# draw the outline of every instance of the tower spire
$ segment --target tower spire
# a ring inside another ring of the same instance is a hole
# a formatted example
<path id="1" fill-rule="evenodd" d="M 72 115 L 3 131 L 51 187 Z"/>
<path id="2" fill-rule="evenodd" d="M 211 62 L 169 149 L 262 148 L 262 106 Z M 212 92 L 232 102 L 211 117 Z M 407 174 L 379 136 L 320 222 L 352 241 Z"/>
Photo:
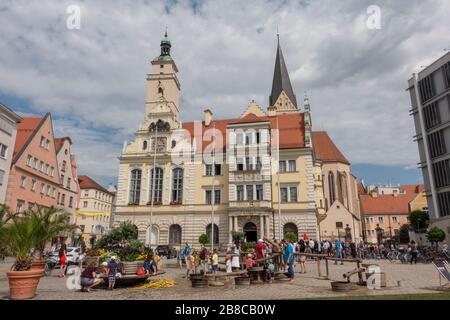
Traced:
<path id="1" fill-rule="evenodd" d="M 274 106 L 283 91 L 286 94 L 293 106 L 297 109 L 297 104 L 296 97 L 293 91 L 289 76 L 281 48 L 279 38 L 279 34 L 277 30 L 277 51 L 275 63 L 272 87 L 270 98 L 270 106 Z"/>

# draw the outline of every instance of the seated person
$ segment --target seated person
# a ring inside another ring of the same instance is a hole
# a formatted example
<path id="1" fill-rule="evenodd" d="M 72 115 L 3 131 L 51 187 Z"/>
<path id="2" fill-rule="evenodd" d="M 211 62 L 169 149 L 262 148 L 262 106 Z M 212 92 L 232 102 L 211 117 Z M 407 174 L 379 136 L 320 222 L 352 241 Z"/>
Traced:
<path id="1" fill-rule="evenodd" d="M 91 262 L 83 271 L 81 274 L 80 279 L 80 283 L 82 288 L 82 292 L 90 292 L 90 289 L 97 285 L 102 281 L 96 273 L 96 262 Z"/>
<path id="2" fill-rule="evenodd" d="M 98 276 L 101 278 L 106 277 L 107 277 L 109 273 L 108 264 L 106 261 L 101 264 L 101 270 Z"/>
<path id="3" fill-rule="evenodd" d="M 248 254 L 247 259 L 245 263 L 246 267 L 246 269 L 249 269 L 256 265 L 256 263 L 254 259 L 253 260 L 253 256 L 252 254 Z"/>
<path id="4" fill-rule="evenodd" d="M 145 259 L 143 267 L 144 269 L 146 274 L 155 274 L 157 271 L 157 266 L 152 253 L 149 253 L 147 256 L 146 261 Z"/>

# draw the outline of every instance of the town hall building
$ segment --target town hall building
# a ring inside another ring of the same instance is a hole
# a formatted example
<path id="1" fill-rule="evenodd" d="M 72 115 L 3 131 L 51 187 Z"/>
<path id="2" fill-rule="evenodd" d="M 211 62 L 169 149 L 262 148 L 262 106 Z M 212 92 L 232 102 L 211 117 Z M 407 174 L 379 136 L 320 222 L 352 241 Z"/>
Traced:
<path id="1" fill-rule="evenodd" d="M 346 226 L 351 229 L 352 239 L 357 240 L 361 238 L 359 209 L 356 180 L 350 171 L 350 163 L 337 148 L 326 132 L 313 132 L 309 100 L 306 96 L 300 106 L 292 87 L 279 41 L 277 49 L 272 87 L 267 108 L 263 108 L 253 101 L 233 119 L 214 119 L 213 110 L 205 109 L 202 121 L 180 123 L 180 83 L 177 77 L 178 68 L 170 53 L 171 43 L 166 34 L 161 42 L 161 54 L 152 61 L 152 71 L 147 77 L 147 93 L 144 118 L 135 134 L 134 141 L 124 143 L 120 161 L 114 224 L 129 220 L 137 226 L 139 239 L 152 246 L 167 244 L 178 246 L 187 241 L 196 247 L 200 234 L 207 234 L 215 245 L 224 246 L 232 241 L 232 232 L 243 232 L 247 241 L 256 241 L 262 237 L 281 239 L 287 232 L 293 232 L 299 237 L 307 235 L 309 239 L 338 238 Z"/>

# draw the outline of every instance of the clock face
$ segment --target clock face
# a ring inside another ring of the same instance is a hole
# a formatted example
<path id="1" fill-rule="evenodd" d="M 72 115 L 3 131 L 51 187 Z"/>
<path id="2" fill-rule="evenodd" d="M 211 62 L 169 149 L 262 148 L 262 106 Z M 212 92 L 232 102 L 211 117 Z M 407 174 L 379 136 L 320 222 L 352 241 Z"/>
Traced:
<path id="1" fill-rule="evenodd" d="M 156 147 L 156 152 L 161 153 L 165 152 L 166 150 L 167 142 L 167 138 L 165 137 L 159 137 L 157 138 Z M 152 138 L 152 150 L 155 150 L 155 138 Z"/>

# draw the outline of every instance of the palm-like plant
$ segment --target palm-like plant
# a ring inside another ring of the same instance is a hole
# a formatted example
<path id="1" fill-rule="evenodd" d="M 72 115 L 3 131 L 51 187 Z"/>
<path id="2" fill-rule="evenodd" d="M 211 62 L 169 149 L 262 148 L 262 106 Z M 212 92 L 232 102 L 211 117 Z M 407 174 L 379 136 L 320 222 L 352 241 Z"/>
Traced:
<path id="1" fill-rule="evenodd" d="M 36 226 L 35 235 L 35 241 L 34 254 L 38 254 L 41 259 L 43 258 L 45 247 L 49 240 L 51 239 L 65 234 L 76 229 L 77 225 L 69 223 L 69 214 L 62 209 L 53 207 L 47 208 L 38 205 L 34 209 L 30 210 L 27 214 Z"/>
<path id="2" fill-rule="evenodd" d="M 11 213 L 9 207 L 3 204 L 0 204 L 0 240 L 5 227 L 12 219 L 15 215 L 16 214 Z M 6 242 L 4 241 L 0 241 L 0 255 L 6 255 L 7 249 Z"/>
<path id="3" fill-rule="evenodd" d="M 12 216 L 12 223 L 2 226 L 0 241 L 6 244 L 9 250 L 16 256 L 16 260 L 12 267 L 13 270 L 18 271 L 22 271 L 30 269 L 32 262 L 32 258 L 30 254 L 31 249 L 35 246 L 35 232 L 37 225 L 32 219 L 26 217 Z"/>

